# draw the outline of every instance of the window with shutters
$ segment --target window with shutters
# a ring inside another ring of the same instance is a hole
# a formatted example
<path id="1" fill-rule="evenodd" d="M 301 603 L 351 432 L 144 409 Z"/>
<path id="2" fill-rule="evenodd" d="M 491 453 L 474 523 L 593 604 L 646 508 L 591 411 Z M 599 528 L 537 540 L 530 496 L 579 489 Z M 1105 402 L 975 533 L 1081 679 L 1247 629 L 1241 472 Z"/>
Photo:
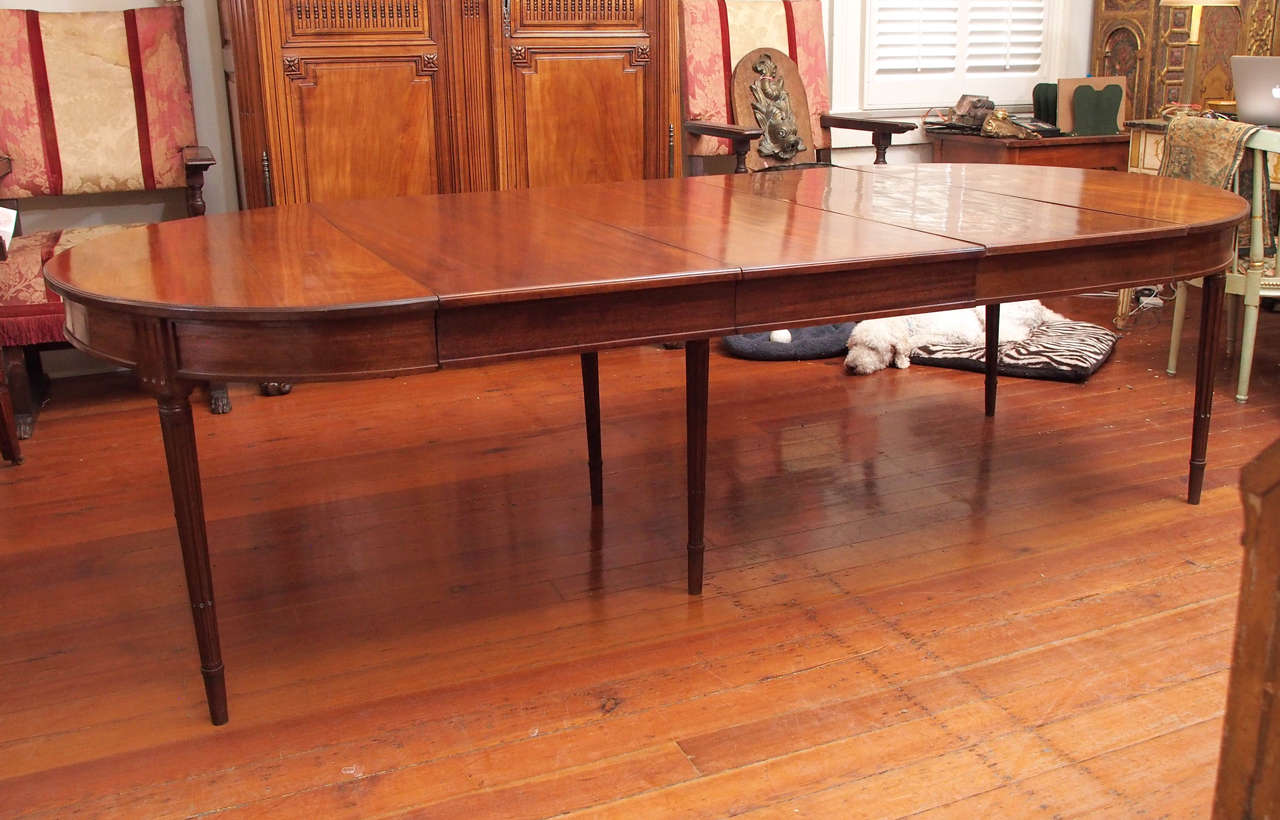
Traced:
<path id="1" fill-rule="evenodd" d="M 925 108 L 952 104 L 963 93 L 987 95 L 999 106 L 1029 103 L 1035 83 L 1058 80 L 1052 20 L 1061 18 L 1062 4 L 1057 0 L 867 0 L 862 72 L 864 108 L 871 109 Z"/>

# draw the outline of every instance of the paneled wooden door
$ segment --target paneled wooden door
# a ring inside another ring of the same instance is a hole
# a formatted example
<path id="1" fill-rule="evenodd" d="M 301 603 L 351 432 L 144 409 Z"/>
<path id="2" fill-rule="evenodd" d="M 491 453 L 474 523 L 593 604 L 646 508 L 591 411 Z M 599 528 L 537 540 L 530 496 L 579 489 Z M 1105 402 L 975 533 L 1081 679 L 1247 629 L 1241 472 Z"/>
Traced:
<path id="1" fill-rule="evenodd" d="M 501 89 L 496 110 L 500 184 L 503 188 L 642 178 L 668 174 L 669 140 L 678 117 L 676 67 L 668 58 L 677 36 L 675 0 L 496 0 L 502 4 L 501 14 L 494 17 L 494 85 Z"/>
<path id="2" fill-rule="evenodd" d="M 444 0 L 289 0 L 283 3 L 257 3 L 266 101 L 270 110 L 265 119 L 274 172 L 275 202 L 279 203 L 454 191 L 453 134 L 440 123 L 450 123 L 451 101 L 444 80 L 449 68 L 442 44 L 445 25 Z"/>
<path id="3" fill-rule="evenodd" d="M 229 95 L 233 103 L 242 201 L 246 207 L 280 203 L 518 187 L 667 175 L 668 139 L 679 118 L 675 0 L 220 0 Z"/>

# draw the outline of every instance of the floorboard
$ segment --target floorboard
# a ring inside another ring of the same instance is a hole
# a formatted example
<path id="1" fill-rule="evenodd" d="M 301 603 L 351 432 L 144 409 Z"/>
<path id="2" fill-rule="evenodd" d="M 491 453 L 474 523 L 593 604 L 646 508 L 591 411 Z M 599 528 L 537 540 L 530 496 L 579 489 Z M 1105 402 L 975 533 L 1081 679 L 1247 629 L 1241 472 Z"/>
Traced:
<path id="1" fill-rule="evenodd" d="M 0 817 L 729 817 L 1206 817 L 1212 795 L 1240 567 L 1239 467 L 1280 434 L 1280 318 L 1263 314 L 1249 404 L 1234 403 L 1234 368 L 1219 372 L 1203 503 L 1185 505 L 1197 291 L 1193 293 L 1180 375 L 1164 375 L 1169 312 L 1144 313 L 1106 366 L 1083 386 L 1003 378 L 997 418 L 983 417 L 981 375 L 919 367 L 851 378 L 838 362 L 746 363 L 712 352 L 705 594 L 684 594 L 683 354 L 650 346 L 600 355 L 606 504 L 590 508 L 577 356 L 562 356 L 375 382 L 299 385 L 289 397 L 266 399 L 233 385 L 233 414 L 196 418 L 232 718 L 226 727 L 208 725 L 153 406 L 120 374 L 59 381 L 18 466 L 0 470 Z M 1111 303 L 1075 297 L 1048 302 L 1070 317 L 1106 322 Z"/>

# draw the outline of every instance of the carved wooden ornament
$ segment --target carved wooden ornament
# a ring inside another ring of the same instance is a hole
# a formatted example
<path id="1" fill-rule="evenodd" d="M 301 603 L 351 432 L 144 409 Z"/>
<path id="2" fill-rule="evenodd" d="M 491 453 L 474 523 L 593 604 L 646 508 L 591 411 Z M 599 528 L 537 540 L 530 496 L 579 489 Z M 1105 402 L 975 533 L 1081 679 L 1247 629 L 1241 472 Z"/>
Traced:
<path id="1" fill-rule="evenodd" d="M 756 125 L 766 133 L 747 155 L 747 167 L 756 170 L 775 165 L 786 165 L 813 162 L 817 159 L 814 143 L 806 93 L 795 64 L 784 51 L 771 48 L 761 48 L 752 51 L 742 57 L 735 68 L 733 78 L 733 112 L 736 125 Z"/>

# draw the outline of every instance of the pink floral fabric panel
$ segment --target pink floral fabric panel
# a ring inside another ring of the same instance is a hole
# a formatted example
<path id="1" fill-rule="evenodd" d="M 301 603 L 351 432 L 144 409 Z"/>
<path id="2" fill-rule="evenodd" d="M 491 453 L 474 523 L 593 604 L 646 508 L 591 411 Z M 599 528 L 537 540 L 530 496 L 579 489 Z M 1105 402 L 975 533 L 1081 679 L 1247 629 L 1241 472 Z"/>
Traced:
<path id="1" fill-rule="evenodd" d="M 184 18 L 180 6 L 107 12 L 47 12 L 0 10 L 0 152 L 12 159 L 12 172 L 0 181 L 0 197 L 74 194 L 181 187 L 186 184 L 180 149 L 195 142 L 194 116 L 186 58 Z"/>
<path id="2" fill-rule="evenodd" d="M 52 254 L 52 248 L 58 232 L 40 232 L 34 234 L 15 237 L 8 251 L 7 259 L 0 263 L 0 306 L 29 305 L 43 304 L 52 301 L 59 301 L 56 296 L 47 290 L 42 274 L 42 265 Z"/>
<path id="3" fill-rule="evenodd" d="M 189 79 L 183 10 L 181 6 L 136 9 L 136 17 L 141 72 L 145 94 L 146 115 L 151 147 L 151 157 L 156 188 L 185 187 L 185 169 L 181 157 L 182 148 L 196 144 L 193 102 Z"/>
<path id="4" fill-rule="evenodd" d="M 823 114 L 829 113 L 831 108 L 828 69 L 822 11 L 820 0 L 790 0 L 793 14 L 796 49 L 795 59 L 807 95 L 815 147 L 824 149 L 830 145 L 829 131 L 821 127 L 820 119 Z"/>
<path id="5" fill-rule="evenodd" d="M 0 101 L 0 154 L 12 159 L 12 171 L 0 179 L 0 198 L 17 198 L 50 194 L 51 190 L 33 74 L 28 36 L 28 13 L 22 10 L 0 9 Z"/>
<path id="6" fill-rule="evenodd" d="M 122 224 L 109 224 L 66 229 L 62 231 L 52 249 L 50 256 L 59 254 L 81 243 L 113 234 L 128 229 L 143 226 L 147 223 L 126 223 Z"/>
<path id="7" fill-rule="evenodd" d="M 683 64 L 683 77 L 687 119 L 694 121 L 729 123 L 728 106 L 719 0 L 685 0 L 682 4 L 684 57 Z M 689 153 L 697 155 L 727 154 L 730 150 L 728 142 L 719 138 L 689 136 Z"/>
<path id="8" fill-rule="evenodd" d="M 75 194 L 144 189 L 144 166 L 142 162 L 125 20 L 121 13 L 90 12 L 82 13 L 42 13 L 38 14 L 48 98 L 51 106 L 60 167 L 53 175 L 61 177 L 61 190 L 54 193 Z"/>

